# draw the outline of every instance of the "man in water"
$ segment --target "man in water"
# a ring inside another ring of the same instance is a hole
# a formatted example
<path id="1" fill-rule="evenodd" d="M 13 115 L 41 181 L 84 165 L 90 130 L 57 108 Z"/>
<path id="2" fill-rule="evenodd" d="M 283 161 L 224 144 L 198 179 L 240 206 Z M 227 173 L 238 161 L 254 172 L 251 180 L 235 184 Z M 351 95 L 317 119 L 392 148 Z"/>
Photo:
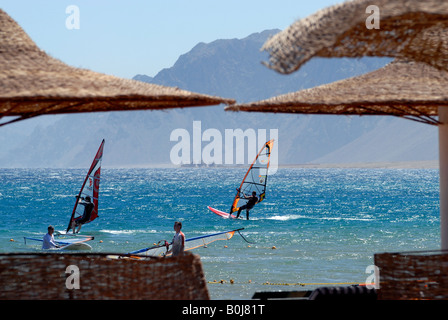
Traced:
<path id="1" fill-rule="evenodd" d="M 239 218 L 239 216 L 242 210 L 246 209 L 246 217 L 248 221 L 249 219 L 249 212 L 255 205 L 258 201 L 258 198 L 255 191 L 253 191 L 251 196 L 247 196 L 243 193 L 244 198 L 249 200 L 248 201 L 245 205 L 244 205 L 239 208 L 236 219 L 237 218 Z"/>
<path id="2" fill-rule="evenodd" d="M 78 227 L 78 229 L 75 233 L 79 233 L 80 230 L 82 225 L 90 220 L 91 214 L 94 208 L 94 204 L 91 201 L 91 199 L 88 195 L 84 198 L 80 197 L 79 204 L 84 206 L 84 211 L 83 215 L 73 220 L 72 224 L 73 232 L 74 234 L 75 232 L 75 228 Z M 84 200 L 84 202 L 81 201 Z"/>
<path id="3" fill-rule="evenodd" d="M 174 229 L 176 233 L 173 238 L 172 244 L 172 248 L 171 250 L 167 252 L 167 254 L 171 252 L 173 256 L 176 256 L 183 255 L 185 246 L 185 236 L 183 232 L 181 230 L 182 226 L 182 222 L 176 221 L 174 225 Z"/>
<path id="4" fill-rule="evenodd" d="M 43 249 L 47 250 L 45 249 L 59 248 L 59 245 L 57 245 L 54 239 L 53 232 L 54 234 L 54 228 L 51 224 L 49 227 L 48 225 L 48 232 L 43 238 L 42 250 Z"/>

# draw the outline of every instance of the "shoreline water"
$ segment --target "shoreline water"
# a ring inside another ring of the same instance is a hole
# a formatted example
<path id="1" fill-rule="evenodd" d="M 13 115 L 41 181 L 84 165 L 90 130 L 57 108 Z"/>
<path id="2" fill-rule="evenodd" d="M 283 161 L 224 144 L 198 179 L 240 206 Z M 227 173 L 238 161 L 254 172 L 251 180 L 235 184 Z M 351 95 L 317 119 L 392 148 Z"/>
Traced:
<path id="1" fill-rule="evenodd" d="M 286 286 L 282 284 L 300 284 L 362 282 L 367 278 L 366 267 L 373 264 L 373 254 L 380 252 L 393 252 L 435 249 L 440 245 L 438 172 L 433 169 L 360 169 L 316 168 L 304 169 L 283 168 L 269 179 L 267 199 L 251 211 L 251 220 L 230 221 L 219 217 L 209 211 L 206 205 L 212 205 L 219 209 L 227 209 L 245 168 L 232 170 L 218 169 L 178 168 L 178 170 L 164 169 L 137 169 L 105 170 L 100 187 L 100 217 L 82 229 L 82 233 L 94 235 L 93 251 L 127 253 L 145 247 L 160 240 L 173 238 L 173 221 L 181 220 L 187 238 L 244 227 L 243 236 L 257 244 L 249 246 L 239 235 L 226 242 L 216 242 L 192 252 L 200 255 L 207 281 L 219 281 L 208 285 L 213 300 L 234 299 L 250 299 L 256 291 L 293 290 L 307 290 L 313 286 Z M 22 242 L 23 237 L 42 235 L 50 223 L 58 230 L 65 228 L 73 207 L 74 199 L 85 173 L 83 169 L 20 170 L 8 169 L 0 170 L 0 211 L 4 220 L 0 230 L 0 251 L 7 252 L 29 250 Z"/>

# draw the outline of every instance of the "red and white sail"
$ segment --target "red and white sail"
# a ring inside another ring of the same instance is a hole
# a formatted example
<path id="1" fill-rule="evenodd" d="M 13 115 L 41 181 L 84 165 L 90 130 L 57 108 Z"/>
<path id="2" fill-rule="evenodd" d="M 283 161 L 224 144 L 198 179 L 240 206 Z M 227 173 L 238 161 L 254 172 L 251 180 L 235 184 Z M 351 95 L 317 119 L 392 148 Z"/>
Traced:
<path id="1" fill-rule="evenodd" d="M 79 199 L 85 198 L 89 196 L 94 206 L 89 219 L 86 223 L 90 222 L 94 220 L 98 217 L 98 208 L 99 190 L 100 182 L 101 166 L 103 151 L 105 141 L 104 138 L 95 156 L 88 172 L 85 178 L 75 203 L 70 219 L 67 229 L 67 232 L 71 229 L 73 221 L 84 213 L 84 206 L 79 206 Z"/>
<path id="2" fill-rule="evenodd" d="M 248 201 L 245 196 L 251 196 L 253 191 L 255 191 L 260 203 L 265 197 L 270 158 L 271 152 L 273 148 L 274 140 L 272 139 L 264 144 L 246 173 L 238 189 L 230 210 L 229 215 L 236 211 Z"/>

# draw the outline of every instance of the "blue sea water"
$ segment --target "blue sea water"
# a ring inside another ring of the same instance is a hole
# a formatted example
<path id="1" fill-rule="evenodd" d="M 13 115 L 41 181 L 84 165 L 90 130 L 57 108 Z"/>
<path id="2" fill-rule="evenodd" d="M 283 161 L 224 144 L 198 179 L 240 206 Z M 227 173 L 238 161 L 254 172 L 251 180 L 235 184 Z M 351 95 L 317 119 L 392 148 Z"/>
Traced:
<path id="1" fill-rule="evenodd" d="M 172 240 L 174 221 L 181 220 L 187 238 L 243 227 L 243 235 L 254 244 L 248 244 L 237 233 L 230 241 L 219 241 L 194 251 L 201 258 L 211 299 L 250 299 L 255 292 L 285 290 L 308 290 L 328 284 L 363 283 L 370 274 L 365 269 L 374 263 L 374 253 L 435 249 L 440 248 L 439 213 L 439 188 L 438 169 L 280 169 L 269 178 L 266 200 L 251 211 L 251 220 L 225 220 L 207 210 L 208 205 L 225 211 L 229 209 L 236 188 L 245 172 L 245 169 L 211 168 L 152 169 L 103 169 L 100 190 L 99 218 L 82 228 L 82 233 L 96 236 L 91 243 L 93 251 L 124 253 L 150 246 L 162 239 Z M 86 170 L 74 169 L 0 169 L 0 252 L 39 251 L 39 245 L 24 244 L 23 237 L 42 237 L 50 223 L 58 230 L 65 229 Z"/>

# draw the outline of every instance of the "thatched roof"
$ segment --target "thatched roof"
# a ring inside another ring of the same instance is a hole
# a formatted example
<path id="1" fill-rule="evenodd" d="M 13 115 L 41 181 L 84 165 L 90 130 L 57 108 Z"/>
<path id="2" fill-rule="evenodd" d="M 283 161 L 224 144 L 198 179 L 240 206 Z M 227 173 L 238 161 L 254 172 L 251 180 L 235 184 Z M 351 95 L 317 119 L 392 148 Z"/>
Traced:
<path id="1" fill-rule="evenodd" d="M 19 120 L 43 114 L 128 110 L 159 109 L 182 107 L 215 105 L 221 103 L 232 104 L 234 100 L 190 92 L 185 90 L 120 78 L 87 70 L 71 67 L 41 51 L 19 25 L 6 13 L 0 9 L 0 118 L 7 116 L 17 116 Z"/>
<path id="2" fill-rule="evenodd" d="M 438 111 L 438 106 L 448 106 L 448 73 L 420 62 L 395 60 L 382 68 L 366 74 L 320 86 L 291 93 L 252 103 L 229 105 L 225 110 L 234 111 L 312 114 L 361 115 L 391 115 L 432 124 L 439 124 L 437 119 Z"/>
<path id="3" fill-rule="evenodd" d="M 306 18 L 296 22 L 267 41 L 262 48 L 271 54 L 267 66 L 281 73 L 290 73 L 296 70 L 314 56 L 325 57 L 343 57 L 384 56 L 417 60 L 428 63 L 436 67 L 448 70 L 448 1 L 436 0 L 378 0 L 374 1 L 366 0 L 350 1 L 324 9 Z M 373 12 L 366 10 L 369 5 L 376 5 L 379 9 L 380 29 L 369 29 L 366 25 L 366 20 Z"/>

